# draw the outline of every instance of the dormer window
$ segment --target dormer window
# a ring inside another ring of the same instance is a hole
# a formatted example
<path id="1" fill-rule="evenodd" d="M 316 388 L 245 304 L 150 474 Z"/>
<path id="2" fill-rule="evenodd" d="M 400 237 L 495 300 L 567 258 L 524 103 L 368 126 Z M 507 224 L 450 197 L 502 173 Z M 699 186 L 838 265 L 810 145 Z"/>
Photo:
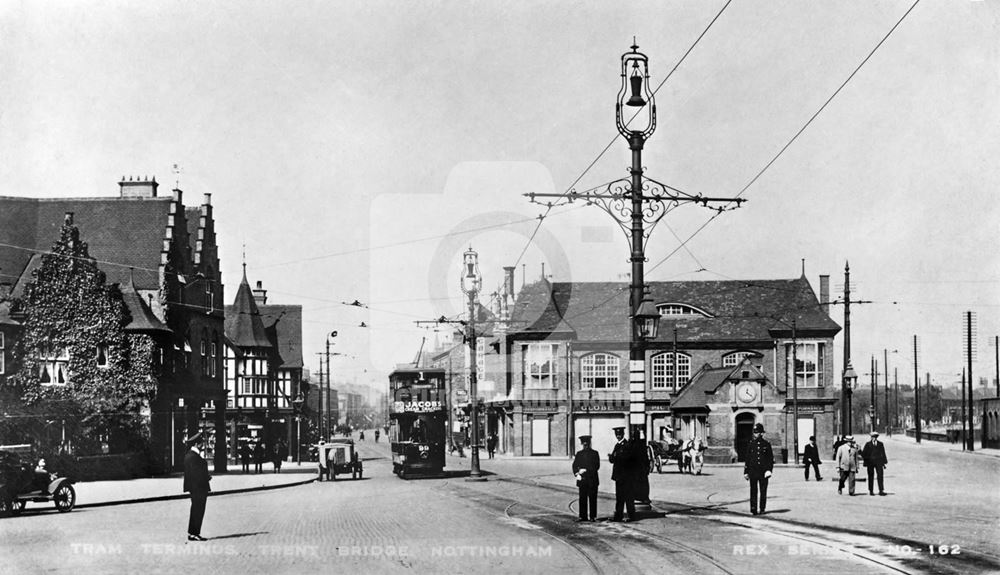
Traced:
<path id="1" fill-rule="evenodd" d="M 662 317 L 668 317 L 695 316 L 704 317 L 713 317 L 709 314 L 688 304 L 676 303 L 666 303 L 664 304 L 658 304 L 656 307 Z"/>
<path id="2" fill-rule="evenodd" d="M 737 367 L 745 358 L 760 358 L 761 354 L 750 351 L 738 351 L 736 352 L 730 353 L 723 356 L 723 367 Z M 756 364 L 758 362 L 751 362 Z"/>

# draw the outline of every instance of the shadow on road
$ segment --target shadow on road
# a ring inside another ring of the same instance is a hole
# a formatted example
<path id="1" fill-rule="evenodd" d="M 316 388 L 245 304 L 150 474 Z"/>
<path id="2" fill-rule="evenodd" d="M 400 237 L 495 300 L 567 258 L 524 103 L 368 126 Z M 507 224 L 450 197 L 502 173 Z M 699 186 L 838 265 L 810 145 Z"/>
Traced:
<path id="1" fill-rule="evenodd" d="M 239 533 L 214 537 L 207 538 L 208 540 L 231 539 L 256 536 L 259 535 L 265 535 L 270 532 L 250 532 L 248 533 Z"/>

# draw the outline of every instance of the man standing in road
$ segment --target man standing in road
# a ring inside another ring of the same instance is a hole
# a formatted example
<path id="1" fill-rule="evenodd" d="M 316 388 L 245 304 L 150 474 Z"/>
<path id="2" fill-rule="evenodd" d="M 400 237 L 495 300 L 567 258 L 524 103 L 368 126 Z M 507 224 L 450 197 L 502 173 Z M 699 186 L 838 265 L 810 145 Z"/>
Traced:
<path id="1" fill-rule="evenodd" d="M 843 438 L 844 443 L 837 449 L 836 460 L 837 466 L 840 476 L 838 487 L 838 494 L 842 494 L 845 481 L 848 483 L 849 495 L 853 496 L 855 493 L 855 479 L 858 466 L 858 449 L 852 434 Z"/>
<path id="2" fill-rule="evenodd" d="M 762 424 L 756 423 L 753 432 L 753 437 L 747 446 L 744 476 L 750 483 L 750 505 L 752 514 L 765 513 L 768 482 L 772 474 L 774 460 L 772 448 L 769 442 L 763 438 L 764 430 Z"/>
<path id="3" fill-rule="evenodd" d="M 633 493 L 634 480 L 633 459 L 633 447 L 624 437 L 624 427 L 614 427 L 614 431 L 617 441 L 613 451 L 609 455 L 609 461 L 613 466 L 612 478 L 616 485 L 615 489 L 616 501 L 614 516 L 611 521 L 621 521 L 628 522 L 635 519 L 635 505 Z M 623 520 L 623 509 L 627 512 Z"/>
<path id="4" fill-rule="evenodd" d="M 572 468 L 577 480 L 579 495 L 579 521 L 596 521 L 597 511 L 597 499 L 599 483 L 598 471 L 600 466 L 599 454 L 591 448 L 591 435 L 584 435 L 579 437 L 582 448 L 576 453 Z"/>
<path id="5" fill-rule="evenodd" d="M 884 446 L 878 439 L 879 435 L 878 431 L 872 431 L 870 441 L 866 443 L 861 453 L 862 458 L 867 469 L 867 478 L 869 491 L 870 495 L 874 496 L 874 481 L 876 474 L 880 496 L 885 496 L 884 483 L 884 468 L 887 464 L 887 459 Z"/>
<path id="6" fill-rule="evenodd" d="M 210 483 L 211 477 L 208 472 L 207 462 L 201 455 L 199 449 L 203 434 L 199 432 L 186 440 L 185 444 L 189 449 L 184 458 L 184 468 L 183 491 L 191 493 L 191 503 L 188 528 L 188 541 L 206 541 L 201 535 L 201 528 L 206 507 L 207 497 L 210 490 Z"/>
<path id="7" fill-rule="evenodd" d="M 815 470 L 816 481 L 823 481 L 818 467 L 821 462 L 814 435 L 809 437 L 809 442 L 804 448 L 805 480 L 809 480 L 810 465 Z"/>

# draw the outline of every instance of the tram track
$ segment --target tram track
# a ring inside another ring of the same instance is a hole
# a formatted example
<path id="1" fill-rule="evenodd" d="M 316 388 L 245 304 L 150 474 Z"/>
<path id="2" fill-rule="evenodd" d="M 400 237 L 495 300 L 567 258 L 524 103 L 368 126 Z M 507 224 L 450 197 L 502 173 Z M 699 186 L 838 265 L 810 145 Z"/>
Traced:
<path id="1" fill-rule="evenodd" d="M 814 525 L 773 517 L 748 517 L 743 514 L 729 511 L 716 504 L 701 506 L 656 501 L 650 508 L 660 516 L 679 515 L 694 517 L 707 521 L 743 528 L 755 533 L 761 532 L 795 541 L 810 548 L 820 548 L 891 572 L 908 574 L 918 572 L 946 575 L 964 575 L 968 573 L 1000 572 L 1000 562 L 991 555 L 964 551 L 962 555 L 946 558 L 919 553 L 922 543 L 885 535 L 869 533 L 859 530 Z M 670 537 L 634 526 L 622 528 L 640 530 L 646 536 L 700 556 L 720 569 L 730 572 L 710 555 Z M 510 482 L 573 495 L 576 501 L 576 491 L 568 487 L 549 484 L 530 477 L 497 477 L 497 481 Z M 614 498 L 602 493 L 602 499 L 612 502 Z"/>

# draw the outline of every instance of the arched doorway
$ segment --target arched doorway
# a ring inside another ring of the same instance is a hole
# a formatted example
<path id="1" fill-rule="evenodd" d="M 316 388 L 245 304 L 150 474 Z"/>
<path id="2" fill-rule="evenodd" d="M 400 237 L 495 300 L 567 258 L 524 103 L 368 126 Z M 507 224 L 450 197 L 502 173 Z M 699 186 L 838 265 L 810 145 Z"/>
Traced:
<path id="1" fill-rule="evenodd" d="M 751 413 L 741 413 L 736 416 L 735 448 L 737 453 L 737 461 L 741 462 L 745 461 L 745 457 L 748 443 L 750 442 L 755 421 L 755 416 Z"/>

